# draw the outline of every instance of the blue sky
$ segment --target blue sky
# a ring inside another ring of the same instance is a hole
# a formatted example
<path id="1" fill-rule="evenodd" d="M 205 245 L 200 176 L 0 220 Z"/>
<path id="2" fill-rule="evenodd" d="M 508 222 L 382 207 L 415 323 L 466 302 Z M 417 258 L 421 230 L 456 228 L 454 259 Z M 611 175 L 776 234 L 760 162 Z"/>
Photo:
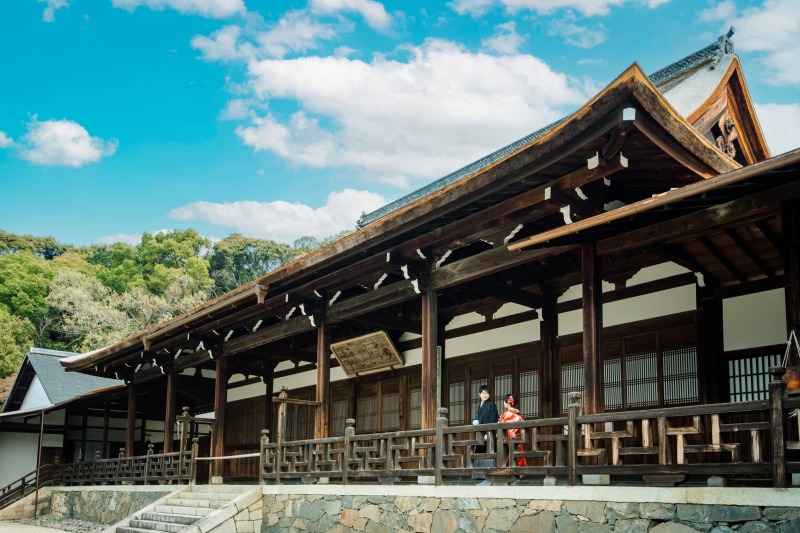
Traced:
<path id="1" fill-rule="evenodd" d="M 0 9 L 0 230 L 45 236 L 76 245 L 136 240 L 145 232 L 191 227 L 214 239 L 236 232 L 290 243 L 302 234 L 322 238 L 354 227 L 357 217 L 479 158 L 577 109 L 635 61 L 649 74 L 714 41 L 732 25 L 737 28 L 733 40 L 773 155 L 800 146 L 800 75 L 794 52 L 800 32 L 800 3 L 795 0 L 456 0 L 448 1 L 386 0 L 3 0 Z"/>

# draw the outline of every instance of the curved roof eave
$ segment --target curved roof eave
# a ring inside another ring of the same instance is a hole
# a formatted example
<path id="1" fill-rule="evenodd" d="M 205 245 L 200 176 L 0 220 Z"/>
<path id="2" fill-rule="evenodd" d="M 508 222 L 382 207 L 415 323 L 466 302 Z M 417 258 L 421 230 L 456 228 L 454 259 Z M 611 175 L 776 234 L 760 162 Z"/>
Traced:
<path id="1" fill-rule="evenodd" d="M 605 112 L 622 104 L 632 96 L 675 139 L 689 139 L 689 151 L 702 162 L 718 173 L 739 168 L 738 163 L 723 155 L 676 112 L 637 64 L 634 63 L 606 87 L 575 112 L 550 126 L 548 130 L 525 143 L 510 150 L 444 188 L 421 198 L 386 215 L 338 241 L 304 256 L 280 268 L 172 319 L 113 345 L 60 361 L 69 370 L 81 370 L 96 366 L 122 352 L 143 349 L 147 337 L 166 335 L 201 317 L 206 317 L 237 306 L 249 298 L 255 298 L 254 292 L 257 286 L 268 286 L 307 275 L 324 266 L 329 266 L 337 260 L 344 260 L 368 245 L 379 244 L 381 235 L 389 229 L 401 231 L 404 225 L 411 227 L 416 217 L 414 212 L 432 203 L 444 208 L 449 203 L 490 183 L 488 172 L 541 145 L 562 146 L 581 137 L 594 122 L 606 118 Z M 531 160 L 542 158 L 547 152 L 531 153 Z"/>

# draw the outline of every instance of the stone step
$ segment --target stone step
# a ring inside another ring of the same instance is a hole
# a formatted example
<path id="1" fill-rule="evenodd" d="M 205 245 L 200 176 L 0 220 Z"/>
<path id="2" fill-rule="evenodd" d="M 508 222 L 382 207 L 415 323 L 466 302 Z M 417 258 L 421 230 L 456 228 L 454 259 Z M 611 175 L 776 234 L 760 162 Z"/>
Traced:
<path id="1" fill-rule="evenodd" d="M 116 533 L 157 533 L 155 530 L 145 529 L 127 526 L 120 526 L 116 528 Z"/>
<path id="2" fill-rule="evenodd" d="M 165 504 L 173 506 L 191 507 L 202 508 L 218 508 L 229 502 L 229 500 L 224 501 L 218 500 L 204 500 L 192 499 L 182 497 L 166 500 Z"/>
<path id="3" fill-rule="evenodd" d="M 148 512 L 141 515 L 140 519 L 145 520 L 171 523 L 178 524 L 189 525 L 199 520 L 200 517 L 196 515 L 187 515 L 175 513 L 168 513 Z"/>
<path id="4" fill-rule="evenodd" d="M 205 516 L 213 512 L 213 509 L 206 507 L 191 507 L 169 504 L 157 504 L 153 510 L 157 513 L 175 514 L 186 515 L 191 515 L 201 517 Z"/>
<path id="5" fill-rule="evenodd" d="M 229 501 L 241 495 L 239 492 L 222 492 L 212 493 L 206 492 L 186 491 L 181 493 L 181 497 L 200 500 L 219 501 L 224 500 Z"/>
<path id="6" fill-rule="evenodd" d="M 194 493 L 229 493 L 242 494 L 252 487 L 245 485 L 193 485 L 190 490 Z"/>
<path id="7" fill-rule="evenodd" d="M 130 520 L 130 527 L 153 531 L 168 533 L 178 533 L 186 528 L 186 525 L 182 524 L 171 523 L 156 521 L 136 519 Z"/>

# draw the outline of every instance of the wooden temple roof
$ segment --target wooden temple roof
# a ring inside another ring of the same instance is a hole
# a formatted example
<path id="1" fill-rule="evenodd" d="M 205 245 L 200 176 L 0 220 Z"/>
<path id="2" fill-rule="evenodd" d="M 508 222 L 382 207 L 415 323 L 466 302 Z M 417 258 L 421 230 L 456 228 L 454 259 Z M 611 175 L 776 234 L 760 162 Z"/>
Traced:
<path id="1" fill-rule="evenodd" d="M 659 87 L 634 64 L 577 112 L 457 172 L 420 195 L 406 199 L 345 238 L 167 322 L 110 347 L 61 361 L 67 369 L 141 382 L 188 368 L 213 368 L 215 358 L 231 356 L 228 369 L 248 375 L 271 376 L 314 368 L 317 327 L 324 322 L 332 326 L 332 342 L 383 329 L 395 337 L 420 330 L 419 294 L 434 289 L 439 295 L 439 312 L 445 321 L 466 309 L 512 301 L 537 310 L 545 293 L 556 294 L 580 282 L 580 244 L 592 240 L 603 257 L 603 277 L 621 286 L 642 267 L 672 261 L 702 275 L 707 286 L 722 287 L 762 280 L 775 282 L 783 275 L 780 245 L 780 200 L 798 195 L 800 151 L 764 161 L 768 154 L 735 58 L 723 39 L 658 79 Z M 573 224 L 584 223 L 658 196 L 674 195 L 656 209 L 624 211 L 626 216 L 552 238 L 516 252 L 507 247 Z M 706 77 L 708 94 L 688 119 L 676 111 L 666 96 L 699 75 Z M 729 112 L 741 121 L 740 137 L 719 135 L 715 127 Z M 705 182 L 717 184 L 698 194 L 674 194 Z M 274 371 L 279 361 L 294 361 L 296 369 Z M 707 75 L 720 63 L 723 75 Z M 737 177 L 729 182 L 719 179 L 725 176 Z"/>

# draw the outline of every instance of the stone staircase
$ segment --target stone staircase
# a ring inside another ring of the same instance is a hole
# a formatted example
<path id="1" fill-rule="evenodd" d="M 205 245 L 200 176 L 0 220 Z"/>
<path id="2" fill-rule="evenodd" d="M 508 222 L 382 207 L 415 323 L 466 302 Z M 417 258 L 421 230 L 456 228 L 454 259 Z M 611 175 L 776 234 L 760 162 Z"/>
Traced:
<path id="1" fill-rule="evenodd" d="M 235 514 L 242 505 L 247 506 L 255 494 L 252 486 L 219 485 L 199 486 L 195 485 L 183 488 L 161 499 L 122 521 L 106 529 L 103 533 L 151 533 L 160 532 L 175 533 L 199 531 L 201 523 L 205 526 L 203 531 L 212 531 L 217 522 L 223 522 Z M 260 499 L 260 487 L 254 489 Z"/>

